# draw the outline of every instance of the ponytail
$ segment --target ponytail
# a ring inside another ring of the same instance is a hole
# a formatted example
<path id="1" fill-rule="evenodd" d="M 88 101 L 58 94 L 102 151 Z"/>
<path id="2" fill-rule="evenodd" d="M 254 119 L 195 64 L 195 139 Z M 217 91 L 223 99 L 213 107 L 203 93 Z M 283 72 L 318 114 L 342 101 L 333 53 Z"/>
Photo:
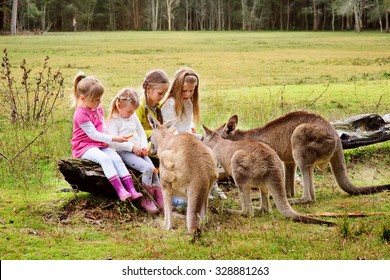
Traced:
<path id="1" fill-rule="evenodd" d="M 92 76 L 87 76 L 81 71 L 74 77 L 73 82 L 73 86 L 72 107 L 77 107 L 79 104 L 79 100 L 81 96 L 83 96 L 88 100 L 92 100 L 94 99 L 102 96 L 104 92 L 104 88 L 100 82 L 96 77 Z"/>
<path id="2" fill-rule="evenodd" d="M 109 118 L 114 118 L 118 116 L 119 114 L 119 103 L 121 104 L 125 101 L 130 102 L 134 107 L 136 110 L 139 106 L 139 97 L 137 93 L 134 88 L 122 88 L 118 93 L 112 100 L 110 105 L 110 109 Z"/>

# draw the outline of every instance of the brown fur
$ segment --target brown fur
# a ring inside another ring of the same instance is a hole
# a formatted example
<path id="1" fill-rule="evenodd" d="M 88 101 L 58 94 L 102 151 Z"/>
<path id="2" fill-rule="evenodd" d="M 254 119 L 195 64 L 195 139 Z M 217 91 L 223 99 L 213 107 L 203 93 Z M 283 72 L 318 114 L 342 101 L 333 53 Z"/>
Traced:
<path id="1" fill-rule="evenodd" d="M 294 196 L 294 182 L 297 165 L 301 171 L 303 178 L 304 193 L 302 198 L 290 200 L 290 203 L 303 203 L 315 201 L 315 194 L 313 182 L 313 170 L 317 166 L 323 169 L 330 163 L 332 171 L 339 186 L 346 192 L 352 195 L 376 193 L 386 190 L 390 190 L 390 185 L 370 186 L 358 187 L 352 184 L 349 179 L 347 173 L 345 160 L 341 141 L 336 131 L 331 124 L 319 115 L 307 112 L 300 111 L 287 114 L 274 120 L 262 127 L 252 129 L 244 131 L 237 129 L 238 117 L 236 116 L 231 117 L 228 122 L 220 127 L 217 131 L 223 138 L 233 140 L 257 140 L 267 144 L 275 151 L 284 163 L 285 169 L 285 180 L 287 195 Z"/>
<path id="2" fill-rule="evenodd" d="M 217 158 L 217 160 L 229 175 L 233 177 L 235 184 L 239 188 L 242 208 L 241 214 L 249 216 L 253 216 L 253 209 L 251 201 L 250 192 L 252 188 L 260 188 L 261 196 L 261 206 L 259 210 L 266 213 L 270 211 L 268 196 L 268 190 L 272 196 L 277 208 L 283 216 L 290 218 L 297 222 L 331 225 L 335 225 L 333 223 L 312 218 L 302 215 L 293 210 L 287 199 L 286 192 L 284 185 L 284 175 L 283 164 L 274 150 L 267 145 L 260 142 L 251 140 L 233 141 L 223 139 L 220 135 L 203 126 L 206 134 L 204 139 L 204 143 L 211 148 Z"/>
<path id="3" fill-rule="evenodd" d="M 160 160 L 160 165 L 159 167 L 164 204 L 164 225 L 166 229 L 172 229 L 172 203 L 174 196 L 179 196 L 187 201 L 187 228 L 190 233 L 197 235 L 200 233 L 200 220 L 204 220 L 206 215 L 208 204 L 208 197 L 212 187 L 218 177 L 216 160 L 211 150 L 206 146 L 197 138 L 187 133 L 172 135 L 166 127 L 170 124 L 164 125 L 160 125 L 158 121 L 149 114 L 147 118 L 154 129 L 151 135 L 152 148 L 151 153 L 156 152 Z"/>

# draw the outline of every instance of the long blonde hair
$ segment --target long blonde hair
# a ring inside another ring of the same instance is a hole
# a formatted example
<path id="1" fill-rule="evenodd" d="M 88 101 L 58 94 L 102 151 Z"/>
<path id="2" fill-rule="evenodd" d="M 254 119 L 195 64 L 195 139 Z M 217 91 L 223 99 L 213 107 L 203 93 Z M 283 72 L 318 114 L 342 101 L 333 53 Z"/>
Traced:
<path id="1" fill-rule="evenodd" d="M 104 92 L 104 88 L 100 82 L 96 77 L 92 76 L 87 76 L 81 71 L 76 74 L 73 80 L 73 87 L 72 106 L 77 108 L 80 104 L 80 97 L 83 96 L 89 101 L 93 100 L 102 96 Z"/>
<path id="2" fill-rule="evenodd" d="M 118 93 L 113 99 L 111 102 L 110 107 L 110 111 L 109 118 L 114 118 L 118 116 L 119 115 L 119 111 L 118 107 L 120 103 L 122 107 L 124 103 L 125 102 L 129 102 L 134 106 L 134 110 L 136 110 L 139 106 L 140 100 L 139 102 L 139 97 L 137 93 L 134 88 L 122 88 Z"/>
<path id="3" fill-rule="evenodd" d="M 147 106 L 148 102 L 148 98 L 147 89 L 148 86 L 154 89 L 159 86 L 166 84 L 169 85 L 169 80 L 166 73 L 163 70 L 157 69 L 149 72 L 145 75 L 142 87 L 143 87 L 144 91 L 145 101 L 145 116 L 147 116 L 149 112 Z M 160 108 L 158 108 L 158 103 L 156 107 L 156 113 L 157 119 L 161 124 L 162 122 L 162 116 Z"/>
<path id="4" fill-rule="evenodd" d="M 190 68 L 186 67 L 182 67 L 176 71 L 172 84 L 168 92 L 167 98 L 164 102 L 165 103 L 168 98 L 172 97 L 175 101 L 175 111 L 177 116 L 181 117 L 185 113 L 184 105 L 182 97 L 182 90 L 184 83 L 195 84 L 194 92 L 191 98 L 193 105 L 193 119 L 196 124 L 199 120 L 200 113 L 199 112 L 199 79 L 197 74 Z"/>

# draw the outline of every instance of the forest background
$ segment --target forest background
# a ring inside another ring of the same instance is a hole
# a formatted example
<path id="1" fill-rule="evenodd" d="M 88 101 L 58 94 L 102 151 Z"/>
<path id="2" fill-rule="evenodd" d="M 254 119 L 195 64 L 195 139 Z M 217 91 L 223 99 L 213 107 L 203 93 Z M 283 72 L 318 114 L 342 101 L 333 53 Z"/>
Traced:
<path id="1" fill-rule="evenodd" d="M 98 31 L 121 30 L 161 30 L 196 30 L 211 31 L 234 30 L 279 30 L 283 31 L 296 30 L 328 30 L 339 31 L 354 30 L 358 32 L 365 30 L 377 30 L 389 32 L 390 0 L 242 0 L 0 0 L 0 31 L 4 33 L 55 31 Z"/>

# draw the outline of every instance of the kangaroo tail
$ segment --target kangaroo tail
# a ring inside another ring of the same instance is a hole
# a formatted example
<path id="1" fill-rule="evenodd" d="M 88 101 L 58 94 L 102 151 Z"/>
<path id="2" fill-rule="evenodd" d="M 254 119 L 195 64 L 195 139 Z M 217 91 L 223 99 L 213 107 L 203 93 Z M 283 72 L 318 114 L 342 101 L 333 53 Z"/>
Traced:
<path id="1" fill-rule="evenodd" d="M 365 194 L 369 194 L 381 192 L 388 190 L 390 190 L 390 184 L 373 186 L 366 186 L 358 187 L 351 183 L 348 177 L 346 168 L 346 164 L 343 151 L 341 146 L 341 142 L 339 142 L 334 154 L 330 160 L 331 169 L 338 184 L 343 190 L 349 194 L 354 195 Z"/>
<path id="2" fill-rule="evenodd" d="M 284 185 L 281 185 L 278 192 L 276 189 L 269 188 L 271 194 L 274 200 L 276 206 L 280 213 L 285 217 L 291 219 L 296 222 L 300 222 L 308 224 L 316 224 L 329 226 L 333 226 L 337 225 L 335 223 L 322 220 L 302 215 L 295 211 L 288 202 L 284 187 Z"/>
<path id="3" fill-rule="evenodd" d="M 322 220 L 313 218 L 299 214 L 293 217 L 292 216 L 292 220 L 296 222 L 300 222 L 308 224 L 316 224 L 329 226 L 333 226 L 337 225 L 335 223 Z"/>

